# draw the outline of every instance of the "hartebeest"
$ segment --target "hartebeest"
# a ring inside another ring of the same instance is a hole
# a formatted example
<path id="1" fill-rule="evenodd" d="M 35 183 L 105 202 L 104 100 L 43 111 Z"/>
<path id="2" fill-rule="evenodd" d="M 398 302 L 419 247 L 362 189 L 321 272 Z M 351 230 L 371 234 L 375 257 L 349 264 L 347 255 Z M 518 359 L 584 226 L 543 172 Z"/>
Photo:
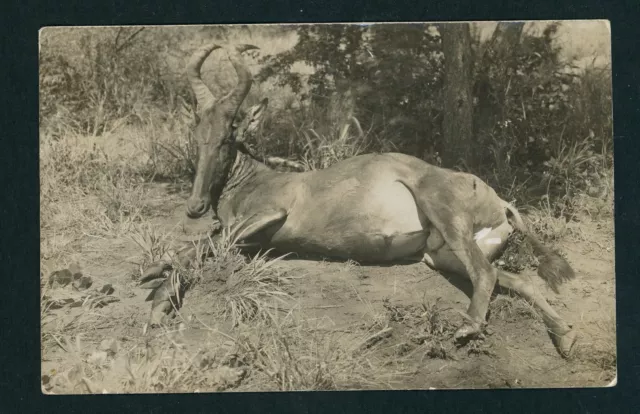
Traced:
<path id="1" fill-rule="evenodd" d="M 266 106 L 266 100 L 249 110 L 246 117 L 238 124 L 237 114 L 252 85 L 252 75 L 242 61 L 241 53 L 257 47 L 244 44 L 226 51 L 238 77 L 238 84 L 229 94 L 217 100 L 201 78 L 200 69 L 205 59 L 219 45 L 209 45 L 199 49 L 187 64 L 187 75 L 198 104 L 198 121 L 194 132 L 199 152 L 197 167 L 191 195 L 186 204 L 186 214 L 191 218 L 200 218 L 211 208 L 223 227 L 241 223 L 242 240 L 284 252 L 308 253 L 363 262 L 380 262 L 406 259 L 422 261 L 435 270 L 453 272 L 469 277 L 473 287 L 467 321 L 456 331 L 455 340 L 461 340 L 480 335 L 483 329 L 491 295 L 496 283 L 521 295 L 539 310 L 559 352 L 565 357 L 569 354 L 577 337 L 575 332 L 552 308 L 533 286 L 522 278 L 494 268 L 490 263 L 504 248 L 508 237 L 514 229 L 526 234 L 540 260 L 538 273 L 556 292 L 558 284 L 575 276 L 568 262 L 533 238 L 516 208 L 499 198 L 495 191 L 476 176 L 437 167 L 409 155 L 394 153 L 360 155 L 342 161 L 322 170 L 302 172 L 278 172 L 260 163 L 240 138 L 256 127 Z M 152 307 L 152 322 L 170 309 L 169 289 L 157 289 Z M 148 269 L 142 280 L 156 279 L 169 264 L 157 263 Z M 186 265 L 197 257 L 194 248 L 182 251 L 181 262 Z"/>

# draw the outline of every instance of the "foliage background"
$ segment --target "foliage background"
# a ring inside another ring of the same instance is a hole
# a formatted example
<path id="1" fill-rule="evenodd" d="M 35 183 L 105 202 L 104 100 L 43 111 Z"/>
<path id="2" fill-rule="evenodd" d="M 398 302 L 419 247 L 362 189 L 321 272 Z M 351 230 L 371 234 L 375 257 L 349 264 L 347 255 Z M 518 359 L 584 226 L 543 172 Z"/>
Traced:
<path id="1" fill-rule="evenodd" d="M 152 346 L 140 332 L 150 305 L 135 293 L 144 268 L 194 230 L 186 231 L 182 206 L 193 175 L 196 150 L 191 137 L 191 125 L 183 110 L 194 103 L 183 73 L 186 57 L 204 42 L 253 43 L 261 49 L 245 58 L 257 79 L 244 106 L 269 96 L 269 110 L 256 144 L 269 154 L 297 159 L 310 169 L 324 168 L 342 159 L 365 152 L 402 151 L 439 165 L 448 140 L 443 136 L 444 52 L 438 25 L 375 25 L 369 25 L 46 28 L 40 32 L 40 174 L 42 383 L 56 392 L 146 392 L 220 390 L 216 372 L 230 372 L 221 356 L 229 350 L 229 335 L 219 330 L 210 343 L 197 340 L 205 355 L 175 346 L 174 338 L 160 335 Z M 473 346 L 463 360 L 446 362 L 455 373 L 450 382 L 502 387 L 505 379 L 547 386 L 605 385 L 616 373 L 615 301 L 613 230 L 610 35 L 606 22 L 526 23 L 516 41 L 501 49 L 492 47 L 496 23 L 470 25 L 474 107 L 472 158 L 444 166 L 470 171 L 488 181 L 500 195 L 524 211 L 532 230 L 565 253 L 580 272 L 580 282 L 567 289 L 565 298 L 549 296 L 549 303 L 568 313 L 586 338 L 574 361 L 560 365 L 555 354 L 538 363 L 547 351 L 536 338 L 538 334 L 530 304 L 507 296 L 493 302 L 493 312 L 511 327 L 504 333 L 520 335 L 519 349 L 499 335 L 492 337 L 506 359 L 479 365 Z M 259 319 L 229 333 L 239 339 L 230 344 L 253 372 L 238 390 L 380 388 L 393 375 L 422 370 L 415 383 L 419 387 L 448 375 L 439 361 L 449 358 L 449 340 L 458 319 L 433 304 L 407 308 L 374 306 L 353 295 L 354 286 L 345 284 L 345 274 L 365 284 L 378 283 L 381 296 L 397 292 L 393 268 L 361 269 L 356 263 L 322 264 L 305 266 L 303 282 L 310 292 L 329 288 L 350 303 L 341 310 L 319 300 L 325 316 L 357 315 L 355 332 L 319 330 L 302 308 L 275 324 Z M 213 273 L 233 283 L 216 301 L 232 313 L 210 315 L 212 295 L 190 296 L 186 303 L 207 311 L 212 326 L 254 310 L 256 315 L 268 315 L 268 298 L 282 298 L 280 266 L 238 255 L 224 239 L 211 260 L 186 275 L 208 293 L 222 279 L 202 276 Z M 102 309 L 74 307 L 81 292 L 68 288 L 51 288 L 51 275 L 77 264 L 98 283 L 113 284 L 119 303 Z M 385 309 L 409 324 L 393 335 L 405 342 L 421 341 L 414 353 L 377 357 L 369 347 L 358 353 L 350 351 L 352 342 L 359 346 L 387 331 Z M 233 87 L 237 78 L 223 52 L 217 51 L 203 64 L 203 78 L 217 96 Z M 536 264 L 517 239 L 494 265 L 517 272 Z M 422 279 L 431 296 L 459 301 L 450 289 Z M 50 308 L 53 299 L 66 301 L 61 309 Z M 207 221 L 193 220 L 195 226 L 207 227 Z M 406 281 L 414 276 L 402 269 Z M 411 284 L 412 294 L 423 290 Z M 122 347 L 112 355 L 112 344 Z M 109 352 L 101 346 L 108 338 Z"/>
<path id="2" fill-rule="evenodd" d="M 183 75 L 184 61 L 191 51 L 206 41 L 254 43 L 262 49 L 246 59 L 257 79 L 245 106 L 267 95 L 270 99 L 270 110 L 258 143 L 268 153 L 304 161 L 309 168 L 323 168 L 343 158 L 366 152 L 397 151 L 414 155 L 432 163 L 441 164 L 440 155 L 447 144 L 442 132 L 444 53 L 437 24 L 299 25 L 75 28 L 48 28 L 41 32 L 40 61 L 40 107 L 42 140 L 55 140 L 68 133 L 107 140 L 124 129 L 138 128 L 150 141 L 143 177 L 185 179 L 193 172 L 194 149 L 184 120 L 180 116 L 181 105 L 194 103 Z M 529 22 L 507 53 L 488 54 L 495 23 L 471 24 L 474 107 L 473 161 L 447 167 L 473 171 L 496 187 L 503 196 L 525 202 L 543 199 L 557 215 L 572 215 L 576 195 L 587 193 L 596 196 L 611 182 L 612 138 L 610 52 L 606 22 Z M 213 55 L 204 65 L 203 76 L 214 92 L 220 95 L 233 86 L 236 77 L 222 53 Z M 178 139 L 162 145 L 152 144 L 159 128 Z"/>

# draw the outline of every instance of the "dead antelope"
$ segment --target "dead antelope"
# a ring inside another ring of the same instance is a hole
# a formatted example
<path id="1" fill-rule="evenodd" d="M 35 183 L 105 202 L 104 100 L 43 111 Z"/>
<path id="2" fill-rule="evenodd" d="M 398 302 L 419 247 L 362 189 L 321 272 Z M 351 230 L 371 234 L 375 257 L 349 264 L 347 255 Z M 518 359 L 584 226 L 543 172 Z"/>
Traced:
<path id="1" fill-rule="evenodd" d="M 239 79 L 236 89 L 217 100 L 201 78 L 200 69 L 204 60 L 219 45 L 210 45 L 197 50 L 187 66 L 188 79 L 197 99 L 199 119 L 194 131 L 199 147 L 199 158 L 191 195 L 186 204 L 186 214 L 191 218 L 200 218 L 211 208 L 223 227 L 241 223 L 242 240 L 279 251 L 313 254 L 365 262 L 408 260 L 422 261 L 435 270 L 466 275 L 472 282 L 473 292 L 467 314 L 469 319 L 456 331 L 455 338 L 459 342 L 482 334 L 491 294 L 496 283 L 521 295 L 538 309 L 561 355 L 568 356 L 578 336 L 531 284 L 519 277 L 494 268 L 490 263 L 503 249 L 509 235 L 515 229 L 527 235 L 540 259 L 538 274 L 556 291 L 559 284 L 575 276 L 568 262 L 533 238 L 515 208 L 498 197 L 495 191 L 474 175 L 436 167 L 414 157 L 398 153 L 360 155 L 337 163 L 326 169 L 306 172 L 279 172 L 265 166 L 242 141 L 242 137 L 255 128 L 266 106 L 266 100 L 251 108 L 243 121 L 238 124 L 236 115 L 252 84 L 252 75 L 242 62 L 241 53 L 257 47 L 244 44 L 227 53 Z M 152 321 L 156 320 L 170 309 L 171 288 L 156 289 L 152 310 Z M 157 262 L 148 269 L 143 278 L 157 288 L 171 283 L 158 279 L 169 264 Z M 181 252 L 181 263 L 186 266 L 196 258 L 195 248 L 189 248 Z"/>

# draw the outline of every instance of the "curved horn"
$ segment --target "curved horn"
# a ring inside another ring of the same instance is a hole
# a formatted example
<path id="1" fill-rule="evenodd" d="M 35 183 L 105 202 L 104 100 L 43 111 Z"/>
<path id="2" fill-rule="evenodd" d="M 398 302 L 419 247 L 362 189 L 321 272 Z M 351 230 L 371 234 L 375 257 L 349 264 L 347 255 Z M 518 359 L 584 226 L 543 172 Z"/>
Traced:
<path id="1" fill-rule="evenodd" d="M 241 53 L 249 50 L 260 49 L 256 46 L 247 44 L 242 44 L 235 47 L 235 50 L 228 50 L 228 56 L 230 61 L 234 67 L 238 77 L 238 83 L 235 89 L 222 99 L 227 102 L 229 115 L 235 116 L 235 114 L 246 97 L 251 87 L 253 79 L 251 73 L 245 65 L 241 56 Z"/>
<path id="2" fill-rule="evenodd" d="M 202 109 L 208 108 L 214 104 L 215 98 L 210 90 L 202 80 L 200 70 L 203 63 L 213 50 L 221 48 L 221 46 L 214 44 L 210 44 L 199 48 L 191 57 L 187 66 L 187 77 L 194 93 L 195 94 L 198 106 Z"/>

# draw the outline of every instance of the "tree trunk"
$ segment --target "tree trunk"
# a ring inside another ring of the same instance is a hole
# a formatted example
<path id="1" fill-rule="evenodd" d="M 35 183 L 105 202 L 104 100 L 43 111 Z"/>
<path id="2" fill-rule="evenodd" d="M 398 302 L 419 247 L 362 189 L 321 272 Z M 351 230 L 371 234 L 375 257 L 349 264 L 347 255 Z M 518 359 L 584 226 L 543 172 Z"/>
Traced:
<path id="1" fill-rule="evenodd" d="M 471 74 L 470 57 L 471 52 L 470 45 L 470 29 L 468 23 L 448 23 L 443 26 L 441 31 L 445 61 L 444 85 L 444 103 L 443 126 L 444 149 L 442 160 L 445 167 L 452 168 L 459 164 L 473 164 L 471 157 L 473 123 L 472 116 Z"/>
<path id="2" fill-rule="evenodd" d="M 490 42 L 489 49 L 498 52 L 507 52 L 513 49 L 513 47 L 519 43 L 524 26 L 524 22 L 499 22 L 495 29 Z"/>

